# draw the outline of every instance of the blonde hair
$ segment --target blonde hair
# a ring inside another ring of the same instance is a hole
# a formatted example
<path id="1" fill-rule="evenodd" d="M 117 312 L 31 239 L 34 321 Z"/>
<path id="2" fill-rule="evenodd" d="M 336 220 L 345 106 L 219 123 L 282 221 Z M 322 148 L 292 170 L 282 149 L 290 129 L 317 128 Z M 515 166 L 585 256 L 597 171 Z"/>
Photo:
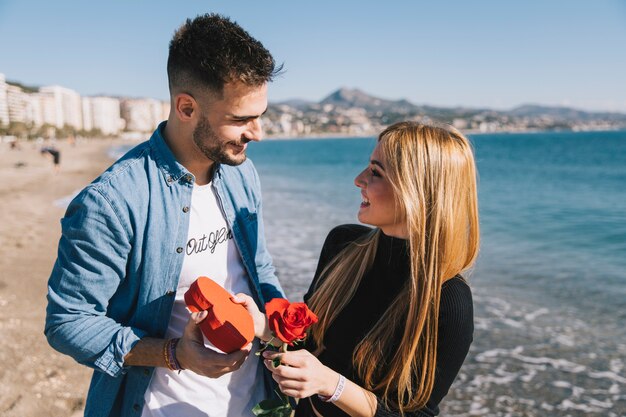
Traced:
<path id="1" fill-rule="evenodd" d="M 453 127 L 429 125 L 412 122 L 401 122 L 388 127 L 379 136 L 379 150 L 386 162 L 385 173 L 393 188 L 401 216 L 406 219 L 410 260 L 410 276 L 401 292 L 353 352 L 353 364 L 366 389 L 370 390 L 381 396 L 385 404 L 394 406 L 402 412 L 424 408 L 432 392 L 435 377 L 439 307 L 442 283 L 473 266 L 479 247 L 479 229 L 475 162 L 470 142 Z M 323 280 L 310 299 L 309 304 L 319 317 L 319 322 L 311 330 L 312 339 L 321 351 L 326 330 L 352 298 L 363 276 L 372 267 L 381 230 L 374 229 L 339 253 L 322 272 Z M 401 334 L 400 345 L 394 346 L 394 334 Z"/>

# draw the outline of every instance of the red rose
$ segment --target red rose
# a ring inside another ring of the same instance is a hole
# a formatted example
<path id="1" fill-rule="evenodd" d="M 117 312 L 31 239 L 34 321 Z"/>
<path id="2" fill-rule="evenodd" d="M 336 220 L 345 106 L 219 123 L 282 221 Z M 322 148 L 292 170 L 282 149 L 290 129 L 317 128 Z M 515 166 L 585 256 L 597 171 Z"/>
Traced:
<path id="1" fill-rule="evenodd" d="M 271 331 L 283 342 L 292 345 L 294 341 L 300 340 L 306 338 L 306 330 L 309 326 L 318 321 L 317 316 L 309 309 L 305 303 L 290 303 L 287 299 L 275 298 L 265 304 L 266 313 Z"/>

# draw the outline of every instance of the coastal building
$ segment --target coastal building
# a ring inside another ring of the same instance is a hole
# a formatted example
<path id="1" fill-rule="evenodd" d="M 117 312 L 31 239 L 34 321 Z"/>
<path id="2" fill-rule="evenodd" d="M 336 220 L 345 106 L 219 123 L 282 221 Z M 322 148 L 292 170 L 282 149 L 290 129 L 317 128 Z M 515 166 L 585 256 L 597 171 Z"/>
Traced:
<path id="1" fill-rule="evenodd" d="M 52 124 L 58 128 L 62 128 L 66 125 L 78 130 L 83 129 L 82 106 L 81 96 L 73 90 L 59 86 L 47 86 L 39 88 L 39 94 L 45 96 L 51 97 L 54 103 L 55 109 L 55 122 Z"/>
<path id="2" fill-rule="evenodd" d="M 154 99 L 125 99 L 121 101 L 121 116 L 124 120 L 126 124 L 125 130 L 137 132 L 152 132 L 162 120 L 167 118 L 169 111 L 169 105 L 164 106 L 164 102 Z"/>
<path id="3" fill-rule="evenodd" d="M 287 113 L 282 113 L 279 118 L 279 123 L 280 129 L 284 135 L 292 135 L 293 117 L 291 114 Z"/>
<path id="4" fill-rule="evenodd" d="M 91 103 L 91 97 L 82 97 L 81 103 L 82 107 L 83 123 L 83 130 L 88 132 L 93 129 L 93 119 Z"/>
<path id="5" fill-rule="evenodd" d="M 8 84 L 7 87 L 7 106 L 9 123 L 10 122 L 28 123 L 26 110 L 28 105 L 29 99 L 28 95 L 19 86 Z"/>
<path id="6" fill-rule="evenodd" d="M 455 118 L 452 124 L 455 128 L 460 130 L 468 128 L 468 121 L 465 119 L 459 118 Z"/>
<path id="7" fill-rule="evenodd" d="M 57 121 L 57 107 L 54 98 L 48 94 L 41 94 L 32 90 L 26 91 L 21 86 L 7 83 L 1 73 L 0 77 L 0 123 L 6 126 L 12 123 L 22 123 L 28 127 L 39 127 L 45 124 L 55 125 Z"/>
<path id="8" fill-rule="evenodd" d="M 166 120 L 168 119 L 171 108 L 171 104 L 169 100 L 167 101 L 163 101 L 161 102 L 162 110 L 162 120 Z"/>
<path id="9" fill-rule="evenodd" d="M 0 72 L 0 126 L 8 126 L 9 124 L 8 102 L 7 98 L 7 94 L 8 86 L 6 82 L 5 75 Z"/>
<path id="10" fill-rule="evenodd" d="M 57 120 L 57 104 L 54 98 L 48 94 L 32 93 L 26 95 L 27 104 L 26 105 L 26 118 L 27 124 L 37 127 L 44 125 L 56 126 Z"/>
<path id="11" fill-rule="evenodd" d="M 27 100 L 26 105 L 26 123 L 31 126 L 36 127 L 43 125 L 43 100 L 40 100 L 39 94 L 27 94 L 26 96 Z"/>
<path id="12" fill-rule="evenodd" d="M 116 98 L 103 96 L 96 97 L 84 97 L 82 105 L 83 111 L 85 116 L 90 116 L 89 121 L 84 125 L 92 128 L 84 130 L 100 130 L 103 135 L 115 135 L 119 133 L 124 129 L 125 123 L 121 116 L 120 100 Z"/>
<path id="13" fill-rule="evenodd" d="M 362 108 L 351 108 L 344 110 L 343 114 L 346 118 L 346 123 L 348 127 L 348 134 L 353 135 L 365 135 L 373 132 L 374 128 L 368 115 L 366 110 Z"/>

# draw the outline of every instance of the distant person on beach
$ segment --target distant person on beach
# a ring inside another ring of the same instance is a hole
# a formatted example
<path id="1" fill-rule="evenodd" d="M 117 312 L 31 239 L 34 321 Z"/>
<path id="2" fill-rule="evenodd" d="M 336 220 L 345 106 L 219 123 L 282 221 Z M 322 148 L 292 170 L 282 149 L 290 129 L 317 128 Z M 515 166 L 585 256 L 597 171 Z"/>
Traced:
<path id="1" fill-rule="evenodd" d="M 232 293 L 242 292 L 251 296 L 261 308 L 272 298 L 284 297 L 265 243 L 259 179 L 252 162 L 245 158 L 249 142 L 262 140 L 261 117 L 267 108 L 267 85 L 280 70 L 268 50 L 233 21 L 219 15 L 209 14 L 187 20 L 175 33 L 170 44 L 167 66 L 171 103 L 168 121 L 161 123 L 150 139 L 130 151 L 72 200 L 63 219 L 57 259 L 49 280 L 45 333 L 51 346 L 95 370 L 86 403 L 85 416 L 250 416 L 254 405 L 271 394 L 271 379 L 258 357 L 249 354 L 259 343 L 228 354 L 206 347 L 198 325 L 207 312 L 189 314 L 182 296 L 198 276 L 209 276 Z"/>
<path id="2" fill-rule="evenodd" d="M 439 405 L 460 370 L 473 338 L 473 306 L 470 288 L 461 274 L 472 266 L 479 252 L 479 230 L 475 164 L 470 144 L 464 136 L 453 128 L 405 122 L 390 126 L 381 133 L 368 165 L 355 179 L 356 186 L 361 189 L 362 201 L 358 215 L 360 222 L 374 226 L 344 225 L 331 230 L 324 244 L 314 279 L 304 299 L 320 320 L 312 326 L 304 349 L 280 353 L 264 351 L 265 363 L 284 394 L 300 399 L 295 416 L 433 416 L 439 414 Z M 250 298 L 242 295 L 240 300 L 259 321 L 261 315 Z M 266 328 L 256 328 L 257 335 L 266 341 L 271 337 Z M 271 360 L 279 357 L 281 365 L 274 367 Z"/>
<path id="3" fill-rule="evenodd" d="M 43 155 L 49 155 L 52 157 L 53 167 L 55 173 L 58 173 L 60 169 L 60 152 L 56 147 L 52 146 L 46 146 L 41 148 L 40 153 Z"/>

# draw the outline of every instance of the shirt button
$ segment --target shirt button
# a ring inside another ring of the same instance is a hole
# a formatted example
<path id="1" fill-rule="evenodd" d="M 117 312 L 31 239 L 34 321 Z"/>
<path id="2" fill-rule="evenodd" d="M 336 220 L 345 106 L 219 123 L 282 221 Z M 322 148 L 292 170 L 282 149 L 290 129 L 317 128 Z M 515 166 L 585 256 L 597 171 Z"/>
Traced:
<path id="1" fill-rule="evenodd" d="M 183 248 L 182 247 L 178 247 L 176 250 L 176 252 L 180 254 L 181 253 L 183 252 Z"/>
<path id="2" fill-rule="evenodd" d="M 143 372 L 144 375 L 146 376 L 150 375 L 150 370 L 147 368 L 145 368 Z"/>
<path id="3" fill-rule="evenodd" d="M 172 183 L 173 182 L 173 178 L 171 176 L 167 176 L 166 180 L 168 183 Z"/>
<path id="4" fill-rule="evenodd" d="M 182 208 L 182 210 L 184 213 L 188 213 L 189 212 L 189 208 L 190 207 L 186 206 Z"/>
<path id="5" fill-rule="evenodd" d="M 139 404 L 134 404 L 133 406 L 133 410 L 136 411 L 140 411 L 140 407 Z"/>
<path id="6" fill-rule="evenodd" d="M 172 296 L 176 294 L 176 292 L 171 290 L 169 290 L 166 292 L 166 296 Z"/>

